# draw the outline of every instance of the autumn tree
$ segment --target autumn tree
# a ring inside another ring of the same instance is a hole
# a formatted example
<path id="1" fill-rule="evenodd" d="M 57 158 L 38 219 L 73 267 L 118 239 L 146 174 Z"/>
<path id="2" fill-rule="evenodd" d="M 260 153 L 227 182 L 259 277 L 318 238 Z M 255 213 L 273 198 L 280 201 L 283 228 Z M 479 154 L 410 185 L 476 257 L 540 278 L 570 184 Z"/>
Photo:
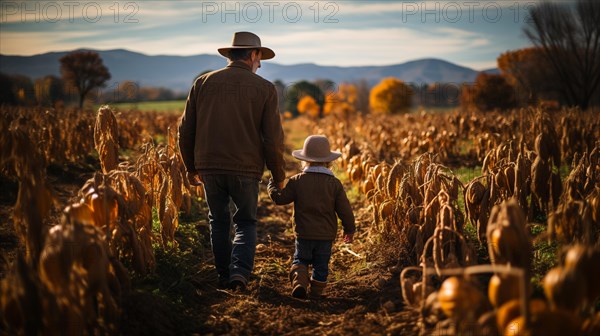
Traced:
<path id="1" fill-rule="evenodd" d="M 317 79 L 312 82 L 312 83 L 318 87 L 323 93 L 336 91 L 337 87 L 336 83 L 331 80 L 327 79 Z"/>
<path id="2" fill-rule="evenodd" d="M 94 89 L 102 87 L 111 77 L 108 69 L 104 66 L 103 62 L 98 53 L 90 51 L 76 51 L 63 56 L 60 60 L 62 77 L 66 84 L 75 88 L 79 95 L 79 107 L 82 108 L 84 100 L 88 93 Z"/>
<path id="3" fill-rule="evenodd" d="M 9 75 L 0 73 L 0 104 L 17 105 L 33 105 L 35 102 L 35 95 L 33 83 L 29 77 L 21 75 Z"/>
<path id="4" fill-rule="evenodd" d="M 460 106 L 464 109 L 475 109 L 474 103 L 473 102 L 473 98 L 475 89 L 475 85 L 473 84 L 463 83 L 461 86 L 460 93 L 461 91 L 460 98 Z"/>
<path id="5" fill-rule="evenodd" d="M 600 77 L 600 2 L 596 0 L 577 0 L 573 8 L 560 3 L 544 2 L 529 9 L 529 19 L 523 31 L 534 45 L 541 48 L 555 73 L 560 80 L 562 94 L 569 105 L 578 105 L 584 110 L 588 107 L 594 96 L 599 94 Z"/>
<path id="6" fill-rule="evenodd" d="M 165 88 L 161 87 L 157 88 L 153 87 L 142 87 L 138 89 L 139 91 L 138 95 L 142 101 L 150 101 L 167 100 L 171 100 L 175 98 L 175 95 L 172 90 Z"/>
<path id="7" fill-rule="evenodd" d="M 54 106 L 56 103 L 65 99 L 64 89 L 64 85 L 63 81 L 59 78 L 55 76 L 50 75 L 42 78 L 37 79 L 34 84 L 35 99 L 39 105 L 46 106 Z"/>
<path id="8" fill-rule="evenodd" d="M 326 92 L 326 96 L 323 111 L 324 115 L 333 114 L 347 117 L 356 112 L 356 106 L 358 90 L 354 84 L 342 83 L 338 87 Z"/>
<path id="9" fill-rule="evenodd" d="M 369 102 L 371 111 L 374 113 L 387 113 L 385 114 L 406 112 L 410 108 L 412 95 L 413 93 L 412 89 L 402 81 L 395 78 L 391 77 L 383 79 L 383 80 L 371 90 Z"/>
<path id="10" fill-rule="evenodd" d="M 308 95 L 305 95 L 299 100 L 297 108 L 298 113 L 302 115 L 306 115 L 312 118 L 318 118 L 321 113 L 321 108 L 317 103 L 314 98 Z"/>
<path id="11" fill-rule="evenodd" d="M 528 105 L 550 100 L 555 101 L 561 98 L 558 93 L 560 89 L 560 80 L 553 71 L 549 71 L 552 67 L 552 65 L 545 56 L 543 49 L 536 47 L 528 48 L 505 52 L 498 57 L 497 61 L 498 67 L 508 83 L 515 88 L 515 96 L 516 102 L 520 105 Z"/>
<path id="12" fill-rule="evenodd" d="M 146 100 L 141 97 L 141 89 L 139 84 L 131 80 L 127 80 L 120 83 L 119 84 L 113 93 L 114 93 L 115 97 L 115 101 L 124 102 L 136 102 L 142 100 Z"/>
<path id="13" fill-rule="evenodd" d="M 11 86 L 11 91 L 16 103 L 19 105 L 33 105 L 35 102 L 35 95 L 34 86 L 32 81 L 29 77 L 22 75 L 14 75 L 10 76 Z"/>
<path id="14" fill-rule="evenodd" d="M 323 103 L 324 105 L 325 98 L 324 94 L 321 88 L 313 83 L 306 81 L 301 81 L 288 87 L 284 94 L 285 98 L 285 111 L 289 111 L 293 116 L 297 116 L 299 112 L 297 108 L 299 101 L 305 96 L 311 96 L 319 106 L 321 111 L 319 116 L 321 116 Z"/>
<path id="15" fill-rule="evenodd" d="M 0 104 L 16 105 L 17 101 L 12 89 L 13 83 L 12 77 L 6 74 L 0 73 Z"/>
<path id="16" fill-rule="evenodd" d="M 487 111 L 497 109 L 508 109 L 515 106 L 514 89 L 506 80 L 504 76 L 493 74 L 488 74 L 481 72 L 476 78 L 474 85 L 470 86 L 466 84 L 461 90 L 461 105 L 466 108 L 473 108 L 482 111 Z"/>

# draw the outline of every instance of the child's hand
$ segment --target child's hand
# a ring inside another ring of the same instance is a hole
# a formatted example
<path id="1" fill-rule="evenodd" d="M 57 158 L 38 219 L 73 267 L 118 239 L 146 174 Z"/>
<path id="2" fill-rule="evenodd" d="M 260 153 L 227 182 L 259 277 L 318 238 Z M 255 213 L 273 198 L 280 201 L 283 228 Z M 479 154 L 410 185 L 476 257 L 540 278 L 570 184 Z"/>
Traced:
<path id="1" fill-rule="evenodd" d="M 353 234 L 344 234 L 343 239 L 344 243 L 352 243 L 353 241 Z"/>
<path id="2" fill-rule="evenodd" d="M 280 183 L 275 183 L 273 179 L 274 178 L 270 178 L 268 183 L 268 187 L 269 189 L 274 188 L 276 188 L 280 190 L 284 188 L 284 181 L 278 182 Z"/>

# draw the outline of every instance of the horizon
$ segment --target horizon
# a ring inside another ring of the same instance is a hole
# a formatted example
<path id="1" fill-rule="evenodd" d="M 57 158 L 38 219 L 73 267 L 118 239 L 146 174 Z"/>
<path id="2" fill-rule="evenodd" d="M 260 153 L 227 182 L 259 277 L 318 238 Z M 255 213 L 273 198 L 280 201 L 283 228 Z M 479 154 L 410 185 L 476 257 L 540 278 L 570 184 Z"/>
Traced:
<path id="1" fill-rule="evenodd" d="M 432 58 L 441 60 L 478 71 L 497 68 L 496 59 L 503 52 L 532 46 L 522 33 L 528 9 L 540 1 L 508 1 L 345 1 L 315 2 L 295 1 L 236 2 L 196 1 L 169 2 L 157 1 L 72 2 L 2 1 L 1 16 L 0 53 L 9 56 L 26 56 L 80 49 L 106 50 L 123 49 L 151 56 L 167 56 L 218 55 L 217 48 L 229 45 L 234 31 L 252 31 L 260 37 L 263 45 L 272 48 L 277 55 L 273 62 L 284 65 L 309 64 L 344 67 L 369 66 L 385 66 Z"/>
<path id="2" fill-rule="evenodd" d="M 436 57 L 423 57 L 425 58 L 412 59 L 398 63 L 375 65 L 371 64 L 355 65 L 329 65 L 312 62 L 308 62 L 288 64 L 278 62 L 273 59 L 264 61 L 270 63 L 287 66 L 312 65 L 323 67 L 336 67 L 343 68 L 366 67 L 386 67 L 400 65 L 413 62 L 432 60 L 444 62 L 469 69 L 480 72 L 497 69 L 497 66 L 479 70 L 455 63 L 445 59 Z M 125 48 L 107 49 L 97 49 L 85 47 L 80 47 L 80 48 L 69 50 L 59 50 L 30 55 L 22 55 L 6 54 L 0 53 L 1 56 L 12 57 L 32 57 L 55 53 L 67 53 L 80 50 L 87 51 L 101 52 L 122 51 L 139 54 L 152 57 L 183 57 L 206 56 L 212 56 L 221 57 L 226 60 L 224 57 L 217 53 L 214 54 L 208 53 L 189 55 L 163 54 L 151 55 L 146 53 Z"/>

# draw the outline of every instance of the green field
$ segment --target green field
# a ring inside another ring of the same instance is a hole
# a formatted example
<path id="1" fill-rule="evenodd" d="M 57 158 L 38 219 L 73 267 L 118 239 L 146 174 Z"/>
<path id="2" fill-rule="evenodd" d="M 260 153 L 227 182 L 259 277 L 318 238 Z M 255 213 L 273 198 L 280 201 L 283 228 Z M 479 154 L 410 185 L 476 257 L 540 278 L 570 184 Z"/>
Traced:
<path id="1" fill-rule="evenodd" d="M 180 113 L 183 112 L 185 105 L 186 100 L 173 100 L 169 101 L 153 101 L 141 102 L 125 103 L 121 103 L 107 104 L 115 109 L 123 111 L 126 110 L 151 111 L 170 112 L 176 112 Z"/>
<path id="2" fill-rule="evenodd" d="M 182 113 L 184 109 L 186 100 L 171 100 L 169 101 L 148 101 L 142 102 L 120 103 L 109 103 L 110 106 L 117 110 L 125 111 L 126 110 L 148 111 L 167 112 L 175 112 Z M 430 113 L 446 112 L 453 111 L 457 107 L 429 107 L 425 109 L 422 107 L 413 107 L 409 112 L 415 113 L 419 113 L 424 110 Z M 94 105 L 94 110 L 97 110 L 102 104 Z"/>

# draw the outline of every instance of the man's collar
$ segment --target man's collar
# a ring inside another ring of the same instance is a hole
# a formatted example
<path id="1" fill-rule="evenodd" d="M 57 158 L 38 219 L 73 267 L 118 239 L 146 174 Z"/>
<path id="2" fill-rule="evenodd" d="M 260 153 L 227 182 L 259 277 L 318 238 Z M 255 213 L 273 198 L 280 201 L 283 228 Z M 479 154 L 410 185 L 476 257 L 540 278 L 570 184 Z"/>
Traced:
<path id="1" fill-rule="evenodd" d="M 230 61 L 227 66 L 228 67 L 234 67 L 246 69 L 246 70 L 251 71 L 251 67 L 249 65 L 242 61 Z"/>

